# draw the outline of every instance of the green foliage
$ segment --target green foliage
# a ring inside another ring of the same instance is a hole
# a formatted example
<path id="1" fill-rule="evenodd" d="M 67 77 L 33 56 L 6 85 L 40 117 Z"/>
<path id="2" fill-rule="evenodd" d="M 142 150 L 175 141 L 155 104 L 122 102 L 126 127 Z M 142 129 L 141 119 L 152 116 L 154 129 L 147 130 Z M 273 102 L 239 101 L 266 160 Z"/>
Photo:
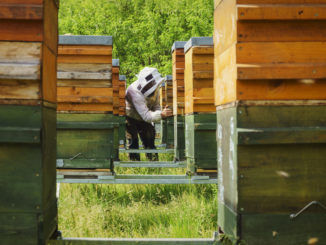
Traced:
<path id="1" fill-rule="evenodd" d="M 172 73 L 171 55 L 170 51 L 174 41 L 186 41 L 195 36 L 212 36 L 213 30 L 213 0 L 105 0 L 62 0 L 59 15 L 59 34 L 65 34 L 69 33 L 75 35 L 108 35 L 113 36 L 114 43 L 113 56 L 120 59 L 121 70 L 121 74 L 127 74 L 128 85 L 135 79 L 135 75 L 145 66 L 150 66 L 158 68 L 162 75 L 167 75 Z"/>

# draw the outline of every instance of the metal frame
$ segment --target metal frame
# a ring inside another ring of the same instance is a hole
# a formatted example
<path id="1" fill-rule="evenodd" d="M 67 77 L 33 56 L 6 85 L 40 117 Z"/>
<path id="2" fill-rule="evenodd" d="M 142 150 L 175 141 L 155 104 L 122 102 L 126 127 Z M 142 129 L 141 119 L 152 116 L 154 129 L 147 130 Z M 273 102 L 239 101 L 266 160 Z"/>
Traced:
<path id="1" fill-rule="evenodd" d="M 47 242 L 47 245 L 136 245 L 134 244 L 143 245 L 218 245 L 223 243 L 215 238 L 193 239 L 178 238 L 162 239 L 126 239 L 112 238 L 108 239 L 92 238 L 63 238 L 59 240 L 51 240 Z"/>
<path id="2" fill-rule="evenodd" d="M 114 163 L 114 167 L 119 167 L 138 168 L 185 168 L 187 167 L 187 163 L 183 161 L 179 162 L 165 161 L 167 162 L 161 161 L 156 162 L 150 161 L 136 161 L 138 162 L 132 161 L 115 161 Z"/>
<path id="3" fill-rule="evenodd" d="M 174 153 L 174 149 L 170 148 L 172 149 L 119 149 L 119 152 L 122 153 Z"/>

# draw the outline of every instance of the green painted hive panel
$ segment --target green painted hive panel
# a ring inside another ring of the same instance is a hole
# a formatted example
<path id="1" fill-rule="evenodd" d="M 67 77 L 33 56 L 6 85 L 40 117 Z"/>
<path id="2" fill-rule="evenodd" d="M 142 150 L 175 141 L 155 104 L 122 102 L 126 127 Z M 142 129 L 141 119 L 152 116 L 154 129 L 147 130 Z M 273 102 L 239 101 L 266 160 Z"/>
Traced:
<path id="1" fill-rule="evenodd" d="M 320 230 L 321 223 L 325 228 L 325 221 L 320 220 L 320 216 L 326 217 L 325 210 L 315 205 L 305 210 L 304 214 L 310 217 L 309 228 L 304 229 L 304 225 L 309 221 L 302 216 L 290 221 L 290 214 L 295 214 L 312 201 L 318 201 L 322 204 L 326 204 L 326 184 L 325 180 L 326 164 L 326 108 L 322 106 L 286 106 L 240 106 L 217 110 L 217 125 L 218 167 L 219 203 L 224 205 L 241 217 L 238 225 L 241 232 L 241 238 L 249 244 L 275 244 L 307 244 L 309 237 L 318 237 L 325 242 Z M 229 224 L 219 220 L 219 225 L 230 233 Z M 220 217 L 226 216 L 225 209 L 220 208 L 218 212 Z"/>
<path id="2" fill-rule="evenodd" d="M 185 148 L 188 166 L 188 168 L 193 169 L 217 169 L 216 156 L 216 114 L 196 114 L 194 115 L 185 115 Z"/>
<path id="3" fill-rule="evenodd" d="M 119 119 L 119 145 L 125 145 L 126 141 L 126 136 L 125 138 L 126 132 L 126 118 L 124 116 L 120 116 Z"/>
<path id="4" fill-rule="evenodd" d="M 118 129 L 116 119 L 113 115 L 109 114 L 57 114 L 57 126 L 58 130 L 57 135 L 57 167 L 62 168 L 110 168 L 112 159 L 116 157 L 115 148 L 116 150 L 115 140 L 118 140 Z"/>
<path id="5" fill-rule="evenodd" d="M 167 137 L 166 141 L 167 147 L 168 148 L 174 148 L 174 119 L 173 117 L 169 117 L 166 119 Z"/>
<path id="6" fill-rule="evenodd" d="M 174 142 L 175 154 L 175 158 L 181 161 L 185 160 L 185 130 L 184 132 L 185 117 L 183 116 L 174 116 Z"/>

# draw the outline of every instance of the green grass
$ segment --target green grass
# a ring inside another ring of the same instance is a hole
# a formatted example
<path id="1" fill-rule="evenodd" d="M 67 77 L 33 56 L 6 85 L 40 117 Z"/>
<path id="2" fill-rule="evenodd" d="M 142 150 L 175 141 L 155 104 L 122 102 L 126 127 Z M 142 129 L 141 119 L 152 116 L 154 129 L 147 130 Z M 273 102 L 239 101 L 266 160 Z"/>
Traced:
<path id="1" fill-rule="evenodd" d="M 61 189 L 59 203 L 59 228 L 62 232 L 64 237 L 88 237 L 153 238 L 197 238 L 212 237 L 213 232 L 217 229 L 217 189 L 216 185 L 126 185 L 62 184 Z M 120 174 L 184 174 L 185 170 L 163 169 L 146 170 L 142 169 L 126 170 L 121 168 L 117 170 Z M 160 160 L 172 160 L 172 156 L 165 157 L 160 154 Z M 126 155 L 122 155 L 122 160 L 126 160 Z"/>

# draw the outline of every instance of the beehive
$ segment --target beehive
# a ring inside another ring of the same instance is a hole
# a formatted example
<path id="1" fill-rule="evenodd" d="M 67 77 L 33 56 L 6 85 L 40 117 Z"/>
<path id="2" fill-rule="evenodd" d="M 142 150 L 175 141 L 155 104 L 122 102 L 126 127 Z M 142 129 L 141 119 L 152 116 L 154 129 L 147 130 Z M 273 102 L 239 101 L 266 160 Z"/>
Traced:
<path id="1" fill-rule="evenodd" d="M 225 233 L 248 244 L 311 244 L 313 240 L 319 244 L 325 243 L 325 212 L 319 204 L 325 204 L 325 183 L 320 173 L 325 172 L 325 137 L 325 87 L 323 83 L 325 76 L 325 59 L 321 58 L 326 50 L 326 46 L 323 42 L 325 38 L 325 1 L 296 1 L 286 0 L 270 1 L 248 0 L 215 1 L 215 28 L 214 32 L 215 58 L 215 103 L 217 107 L 217 128 L 219 204 L 218 224 Z"/>
<path id="2" fill-rule="evenodd" d="M 174 126 L 174 138 L 175 158 L 179 160 L 185 160 L 185 144 L 184 121 L 184 73 L 185 63 L 184 46 L 187 42 L 179 41 L 175 41 L 171 49 L 172 57 L 173 83 L 173 104 Z"/>
<path id="3" fill-rule="evenodd" d="M 169 117 L 165 119 L 166 123 L 166 147 L 169 148 L 173 148 L 174 146 L 174 117 Z M 166 106 L 168 106 L 172 111 L 173 107 L 173 88 L 172 77 L 171 75 L 167 75 L 165 78 L 165 96 Z"/>
<path id="4" fill-rule="evenodd" d="M 164 119 L 161 120 L 160 134 L 161 144 L 166 144 L 167 142 L 167 121 Z M 163 83 L 160 88 L 160 105 L 163 111 L 164 107 L 165 109 L 166 103 L 166 98 L 165 94 L 166 92 L 165 87 L 165 83 Z"/>
<path id="5" fill-rule="evenodd" d="M 213 85 L 213 39 L 209 37 L 201 37 L 197 38 L 191 38 L 185 45 L 184 51 L 185 53 L 185 136 L 185 147 L 188 169 L 189 171 L 197 173 L 209 173 L 216 174 L 216 139 L 215 135 L 216 127 L 216 116 L 214 108 Z"/>
<path id="6" fill-rule="evenodd" d="M 0 3 L 0 135 L 0 191 L 1 195 L 0 204 L 0 243 L 8 245 L 25 244 L 44 244 L 55 232 L 57 228 L 57 210 L 55 190 L 56 180 L 55 162 L 56 134 L 55 124 L 56 92 L 55 86 L 56 76 L 57 37 L 57 26 L 58 2 L 50 0 L 44 1 L 32 0 L 30 1 L 5 1 Z"/>
<path id="7" fill-rule="evenodd" d="M 120 64 L 119 59 L 113 59 L 112 62 L 112 76 L 113 96 L 113 111 L 115 124 L 114 125 L 114 155 L 114 159 L 117 160 L 119 159 L 119 121 L 120 123 L 119 114 L 119 78 Z"/>
<path id="8" fill-rule="evenodd" d="M 304 99 L 317 100 L 326 99 L 326 62 L 325 57 L 326 53 L 325 42 L 326 38 L 325 1 L 321 0 L 311 1 L 292 1 L 282 0 L 276 1 L 235 0 L 227 1 L 216 1 L 214 36 L 215 69 L 216 73 L 215 82 L 215 106 L 241 100 L 299 100 Z"/>
<path id="9" fill-rule="evenodd" d="M 120 147 L 125 147 L 126 139 L 125 135 L 126 127 L 126 119 L 125 115 L 126 108 L 125 101 L 126 81 L 126 76 L 124 75 L 120 75 L 119 78 L 119 141 Z"/>
<path id="10" fill-rule="evenodd" d="M 112 37 L 108 36 L 59 36 L 58 73 L 58 94 L 57 125 L 58 129 L 57 140 L 57 168 L 110 168 L 112 159 L 115 157 L 114 140 L 114 128 L 116 124 L 113 114 L 112 62 Z"/>

